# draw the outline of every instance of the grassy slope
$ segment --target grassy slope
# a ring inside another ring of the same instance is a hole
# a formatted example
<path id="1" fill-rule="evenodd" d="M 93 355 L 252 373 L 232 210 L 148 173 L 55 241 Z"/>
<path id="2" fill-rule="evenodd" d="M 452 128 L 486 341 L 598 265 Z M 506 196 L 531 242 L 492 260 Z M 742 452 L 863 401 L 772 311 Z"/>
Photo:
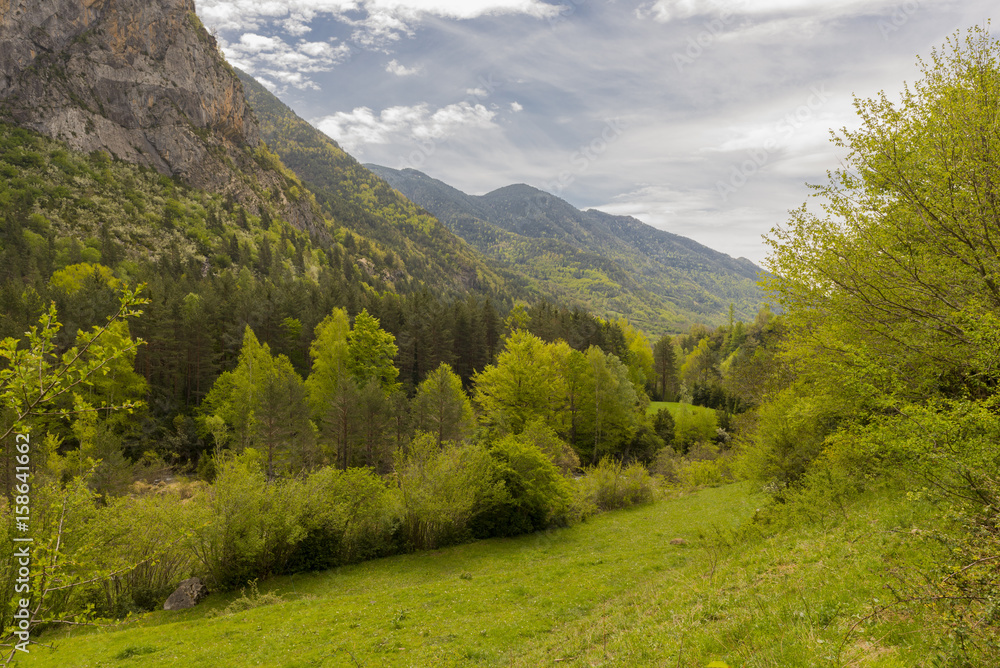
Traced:
<path id="1" fill-rule="evenodd" d="M 176 613 L 156 612 L 127 630 L 83 633 L 55 639 L 55 651 L 37 648 L 18 665 L 33 666 L 319 666 L 702 666 L 720 659 L 734 667 L 834 665 L 838 650 L 844 665 L 892 667 L 912 666 L 923 653 L 919 621 L 889 614 L 860 625 L 839 650 L 847 631 L 884 592 L 874 573 L 901 554 L 896 530 L 909 527 L 921 509 L 870 498 L 834 515 L 815 517 L 776 534 L 729 544 L 728 531 L 751 516 L 762 499 L 748 494 L 746 485 L 731 485 L 627 511 L 606 514 L 568 529 L 380 560 L 323 573 L 276 579 L 267 584 L 287 602 L 209 619 L 205 613 L 223 610 L 233 597 L 214 596 L 194 610 Z M 670 545 L 673 538 L 685 538 L 685 545 Z"/>

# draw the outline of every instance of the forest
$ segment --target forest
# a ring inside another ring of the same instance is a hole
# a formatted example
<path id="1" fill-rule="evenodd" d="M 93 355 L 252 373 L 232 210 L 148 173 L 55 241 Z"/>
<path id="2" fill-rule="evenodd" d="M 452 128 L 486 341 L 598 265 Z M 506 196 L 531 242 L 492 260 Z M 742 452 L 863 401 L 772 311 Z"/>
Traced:
<path id="1" fill-rule="evenodd" d="M 776 304 L 747 323 L 738 320 L 651 340 L 624 318 L 604 318 L 570 305 L 524 300 L 491 274 L 466 291 L 428 289 L 434 272 L 384 249 L 378 239 L 351 232 L 348 208 L 325 230 L 299 231 L 265 208 L 255 214 L 221 197 L 97 154 L 77 156 L 50 140 L 10 126 L 0 128 L 2 239 L 2 370 L 5 540 L 0 541 L 0 582 L 15 592 L 14 541 L 28 494 L 34 545 L 32 630 L 125 616 L 158 607 L 179 580 L 196 573 L 215 591 L 231 590 L 271 576 L 323 569 L 392 554 L 567 526 L 600 512 L 651 501 L 665 490 L 748 480 L 768 498 L 739 536 L 779 536 L 796 522 L 826 523 L 867 494 L 882 494 L 895 513 L 920 504 L 934 510 L 930 525 L 898 534 L 899 548 L 920 556 L 891 569 L 890 599 L 849 628 L 880 614 L 925 619 L 936 650 L 929 666 L 987 666 L 1000 652 L 1000 519 L 998 515 L 1000 307 L 996 157 L 1000 152 L 1000 46 L 984 28 L 973 28 L 933 52 L 897 103 L 884 95 L 856 103 L 860 128 L 835 135 L 845 163 L 771 234 L 768 289 Z M 11 595 L 0 610 L 11 643 L 19 602 Z"/>
<path id="2" fill-rule="evenodd" d="M 538 300 L 528 304 L 497 282 L 465 292 L 429 288 L 420 253 L 404 259 L 351 228 L 379 235 L 377 225 L 352 225 L 348 206 L 322 230 L 297 230 L 266 205 L 254 213 L 230 199 L 196 190 L 148 170 L 111 160 L 103 153 L 79 155 L 40 135 L 7 125 L 0 127 L 0 166 L 3 170 L 2 308 L 4 421 L 2 485 L 12 510 L 25 485 L 31 490 L 33 535 L 54 550 L 52 564 L 38 574 L 37 627 L 58 619 L 112 619 L 158 607 L 180 579 L 196 572 L 215 590 L 244 586 L 248 581 L 408 551 L 565 525 L 602 510 L 650 501 L 657 487 L 650 470 L 671 479 L 731 480 L 727 457 L 738 415 L 756 402 L 749 378 L 780 336 L 780 320 L 764 310 L 753 325 L 738 322 L 651 341 L 624 318 L 604 319 L 579 308 Z M 25 483 L 17 438 L 31 439 L 31 484 Z M 650 411 L 650 399 L 679 403 L 679 409 Z M 5 625 L 12 625 L 17 599 L 9 598 L 3 609 Z M 45 381 L 33 383 L 27 368 L 44 368 Z M 8 538 L 18 530 L 8 513 Z M 16 570 L 1 575 L 13 587 Z"/>

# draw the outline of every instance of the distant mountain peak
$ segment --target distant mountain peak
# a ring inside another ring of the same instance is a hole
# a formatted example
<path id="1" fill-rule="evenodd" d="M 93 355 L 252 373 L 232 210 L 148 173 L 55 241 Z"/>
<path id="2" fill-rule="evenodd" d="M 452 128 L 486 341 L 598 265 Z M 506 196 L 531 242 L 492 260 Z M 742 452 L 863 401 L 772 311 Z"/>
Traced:
<path id="1" fill-rule="evenodd" d="M 604 315 L 624 315 L 652 333 L 682 330 L 692 323 L 720 324 L 726 321 L 730 302 L 735 305 L 738 316 L 752 320 L 764 299 L 756 283 L 761 269 L 746 259 L 736 259 L 684 237 L 654 228 L 631 216 L 617 216 L 594 209 L 582 211 L 561 198 L 524 183 L 507 185 L 480 196 L 471 196 L 414 169 L 396 170 L 376 165 L 367 166 L 486 255 L 523 274 L 542 296 L 576 303 Z"/>

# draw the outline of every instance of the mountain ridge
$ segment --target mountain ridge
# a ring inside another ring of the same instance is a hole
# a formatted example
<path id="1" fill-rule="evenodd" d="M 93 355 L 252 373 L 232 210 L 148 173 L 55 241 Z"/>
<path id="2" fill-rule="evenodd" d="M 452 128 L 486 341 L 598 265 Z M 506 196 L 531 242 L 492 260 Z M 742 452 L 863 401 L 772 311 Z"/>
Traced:
<path id="1" fill-rule="evenodd" d="M 652 227 L 632 217 L 612 215 L 595 209 L 581 210 L 561 198 L 524 183 L 502 186 L 483 195 L 470 195 L 414 169 L 397 170 L 369 163 L 365 166 L 433 215 L 484 254 L 505 266 L 522 270 L 533 288 L 611 315 L 622 315 L 655 332 L 679 331 L 693 323 L 720 324 L 727 320 L 730 303 L 739 318 L 752 319 L 765 299 L 756 283 L 763 270 L 746 258 L 734 258 L 685 237 Z M 558 255 L 565 259 L 566 271 L 554 266 L 549 257 Z M 622 295 L 622 290 L 635 293 L 635 301 Z"/>

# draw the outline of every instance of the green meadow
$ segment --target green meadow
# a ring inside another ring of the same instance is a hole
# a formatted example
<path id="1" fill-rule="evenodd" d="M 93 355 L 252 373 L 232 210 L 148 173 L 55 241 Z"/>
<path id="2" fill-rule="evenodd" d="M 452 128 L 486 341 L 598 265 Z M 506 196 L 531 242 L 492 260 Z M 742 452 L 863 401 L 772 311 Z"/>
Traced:
<path id="1" fill-rule="evenodd" d="M 39 637 L 53 649 L 36 647 L 17 664 L 24 667 L 244 666 L 705 666 L 714 661 L 736 668 L 756 666 L 913 666 L 924 651 L 919 620 L 887 611 L 867 619 L 887 596 L 879 576 L 887 561 L 911 562 L 919 556 L 900 539 L 922 520 L 925 510 L 918 504 L 900 502 L 892 491 L 869 494 L 846 507 L 810 511 L 811 517 L 791 517 L 776 529 L 763 530 L 750 521 L 766 501 L 742 483 L 664 498 L 642 507 L 602 514 L 570 528 L 393 557 L 317 573 L 276 578 L 244 594 L 212 595 L 191 611 L 156 612 L 120 625 Z"/>

